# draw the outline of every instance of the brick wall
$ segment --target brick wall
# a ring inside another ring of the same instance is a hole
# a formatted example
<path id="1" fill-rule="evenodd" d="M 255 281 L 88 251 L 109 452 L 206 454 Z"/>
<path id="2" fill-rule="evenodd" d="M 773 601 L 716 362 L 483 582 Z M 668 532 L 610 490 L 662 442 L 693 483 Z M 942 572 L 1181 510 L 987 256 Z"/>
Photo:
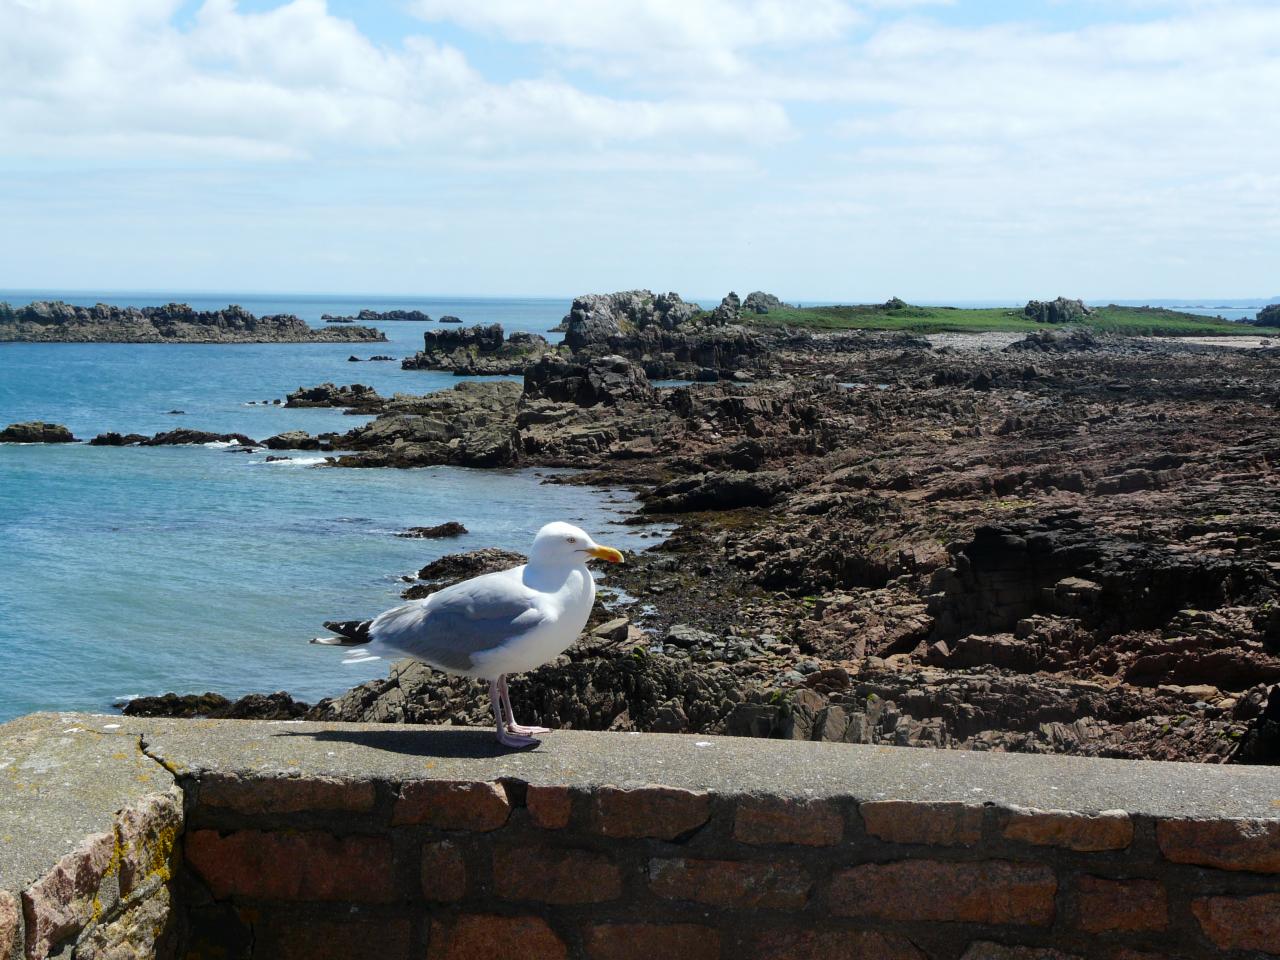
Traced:
<path id="1" fill-rule="evenodd" d="M 837 960 L 1092 960 L 1280 958 L 1280 770 L 717 738 L 556 732 L 537 751 L 503 752 L 485 731 L 375 725 L 135 720 L 59 713 L 0 725 L 0 959 L 397 960 L 592 958 L 596 960 Z"/>
<path id="2" fill-rule="evenodd" d="M 120 960 L 173 955 L 178 948 L 178 933 L 172 906 L 172 885 L 182 827 L 182 796 L 172 787 L 118 811 L 109 829 L 83 838 L 26 889 L 17 894 L 0 891 L 0 956 L 41 960 L 51 956 L 67 956 L 70 949 L 79 960 L 99 957 Z"/>
<path id="3" fill-rule="evenodd" d="M 1140 958 L 1280 955 L 1280 820 L 1154 820 L 1113 810 L 1092 815 L 947 802 L 816 800 L 724 795 L 656 785 L 628 788 L 432 780 L 402 785 L 300 778 L 215 778 L 190 783 L 186 860 L 190 883 L 190 956 L 299 958 L 597 958 L 601 960 L 756 958 L 920 960 L 924 958 Z"/>

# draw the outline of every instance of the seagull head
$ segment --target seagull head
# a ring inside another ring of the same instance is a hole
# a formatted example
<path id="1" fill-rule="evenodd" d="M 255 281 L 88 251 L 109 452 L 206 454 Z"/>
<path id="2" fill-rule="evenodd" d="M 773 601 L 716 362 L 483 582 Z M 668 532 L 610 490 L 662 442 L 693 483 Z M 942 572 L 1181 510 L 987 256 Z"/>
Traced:
<path id="1" fill-rule="evenodd" d="M 612 563 L 622 563 L 622 554 L 616 549 L 595 543 L 591 536 L 576 526 L 563 522 L 553 522 L 542 527 L 536 536 L 529 555 L 530 563 L 538 565 L 553 564 L 557 565 L 583 563 L 591 559 L 602 559 Z"/>

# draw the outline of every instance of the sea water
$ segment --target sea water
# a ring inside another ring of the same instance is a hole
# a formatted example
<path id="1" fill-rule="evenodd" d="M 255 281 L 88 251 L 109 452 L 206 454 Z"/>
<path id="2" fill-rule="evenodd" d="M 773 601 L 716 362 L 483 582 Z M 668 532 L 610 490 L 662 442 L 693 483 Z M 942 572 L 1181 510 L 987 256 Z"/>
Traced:
<path id="1" fill-rule="evenodd" d="M 384 664 L 341 666 L 342 649 L 308 645 L 326 620 L 366 618 L 398 602 L 404 575 L 445 554 L 494 545 L 524 551 L 539 525 L 555 518 L 578 523 L 605 543 L 640 548 L 652 542 L 619 522 L 628 494 L 545 482 L 556 471 L 336 469 L 317 466 L 318 454 L 294 451 L 281 463 L 215 446 L 137 448 L 0 444 L 0 720 L 38 709 L 104 709 L 131 695 L 214 690 L 230 696 L 283 689 L 310 701 L 387 672 Z M 386 322 L 387 343 L 230 345 L 0 344 L 0 425 L 33 419 L 64 423 L 83 439 L 107 430 L 149 433 L 181 426 L 262 438 L 287 429 L 345 430 L 366 421 L 335 410 L 252 405 L 322 381 L 367 383 L 383 394 L 447 389 L 460 381 L 447 374 L 401 370 L 398 363 L 348 362 L 349 355 L 409 356 L 437 323 Z M 139 305 L 180 301 L 205 310 L 236 302 L 255 313 L 294 312 L 318 327 L 320 314 L 403 308 L 544 333 L 568 311 L 568 300 L 413 300 L 199 296 L 181 293 L 104 295 L 20 291 L 0 294 L 14 304 L 38 298 Z M 447 542 L 397 538 L 403 528 L 460 520 L 470 533 Z"/>

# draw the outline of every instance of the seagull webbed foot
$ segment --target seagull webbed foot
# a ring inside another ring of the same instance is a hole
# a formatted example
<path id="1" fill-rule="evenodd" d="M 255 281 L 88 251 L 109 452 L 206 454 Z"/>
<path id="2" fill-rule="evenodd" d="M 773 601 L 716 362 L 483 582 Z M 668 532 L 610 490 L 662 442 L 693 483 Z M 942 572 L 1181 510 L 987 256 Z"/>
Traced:
<path id="1" fill-rule="evenodd" d="M 510 722 L 507 725 L 507 729 L 510 733 L 523 736 L 533 736 L 550 733 L 550 728 L 539 726 L 525 726 Z"/>

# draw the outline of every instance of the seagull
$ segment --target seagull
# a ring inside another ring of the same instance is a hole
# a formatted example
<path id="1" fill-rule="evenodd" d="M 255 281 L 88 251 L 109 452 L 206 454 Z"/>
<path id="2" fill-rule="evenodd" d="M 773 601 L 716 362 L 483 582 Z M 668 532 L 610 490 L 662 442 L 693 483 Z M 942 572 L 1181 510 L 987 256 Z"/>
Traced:
<path id="1" fill-rule="evenodd" d="M 372 619 L 366 636 L 321 638 L 313 643 L 362 647 L 343 663 L 362 663 L 381 658 L 412 658 L 449 674 L 487 680 L 498 742 L 507 747 L 520 748 L 538 745 L 537 735 L 551 732 L 547 727 L 518 725 L 514 717 L 506 680 L 508 674 L 526 672 L 552 660 L 570 646 L 584 628 L 595 600 L 595 582 L 585 563 L 594 558 L 617 564 L 624 558 L 617 549 L 599 545 L 582 529 L 562 521 L 544 525 L 535 536 L 527 564 L 475 577 L 384 612 Z"/>

